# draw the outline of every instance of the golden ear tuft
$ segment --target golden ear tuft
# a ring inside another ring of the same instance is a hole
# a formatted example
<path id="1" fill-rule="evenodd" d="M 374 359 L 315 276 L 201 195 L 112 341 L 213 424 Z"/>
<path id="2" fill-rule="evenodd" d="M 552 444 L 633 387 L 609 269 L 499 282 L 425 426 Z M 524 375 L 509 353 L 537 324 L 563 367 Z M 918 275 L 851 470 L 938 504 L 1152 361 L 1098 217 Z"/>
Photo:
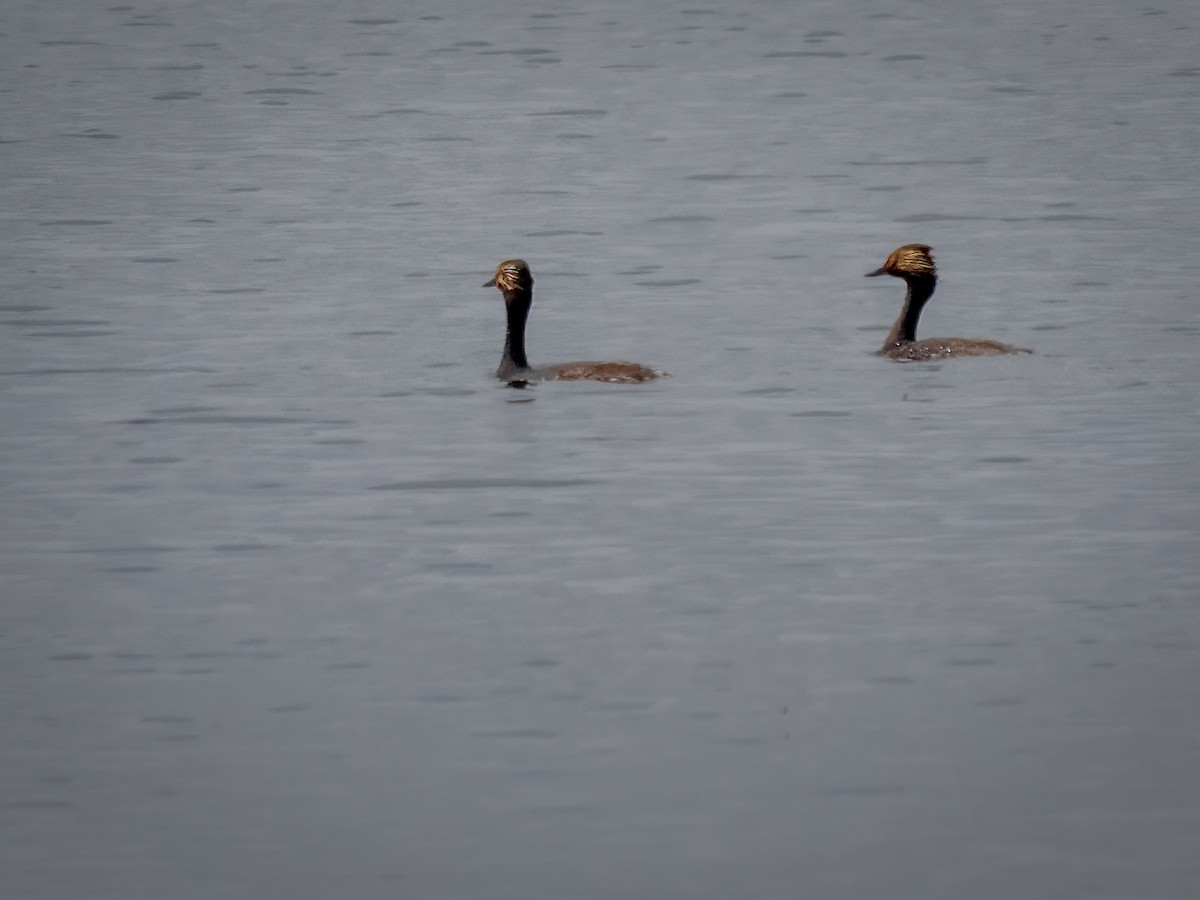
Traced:
<path id="1" fill-rule="evenodd" d="M 533 280 L 530 270 L 526 262 L 520 259 L 508 259 L 499 264 L 491 281 L 483 286 L 495 286 L 504 291 L 511 291 L 532 286 Z"/>
<path id="2" fill-rule="evenodd" d="M 885 264 L 884 269 L 890 274 L 901 276 L 907 275 L 920 276 L 936 275 L 936 266 L 932 256 L 932 247 L 922 244 L 906 244 L 893 251 Z"/>

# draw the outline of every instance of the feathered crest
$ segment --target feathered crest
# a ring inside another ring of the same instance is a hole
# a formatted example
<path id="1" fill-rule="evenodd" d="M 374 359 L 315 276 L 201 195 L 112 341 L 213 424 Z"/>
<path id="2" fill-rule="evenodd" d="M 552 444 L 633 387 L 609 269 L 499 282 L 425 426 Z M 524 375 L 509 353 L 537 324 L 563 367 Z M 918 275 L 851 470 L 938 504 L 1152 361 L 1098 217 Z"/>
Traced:
<path id="1" fill-rule="evenodd" d="M 890 254 L 881 271 L 897 277 L 914 276 L 929 276 L 936 275 L 937 270 L 932 255 L 932 247 L 922 244 L 907 244 L 899 247 Z"/>
<path id="2" fill-rule="evenodd" d="M 509 259 L 500 263 L 495 271 L 493 278 L 483 286 L 494 286 L 505 292 L 530 288 L 534 282 L 530 269 L 526 262 L 520 259 Z"/>

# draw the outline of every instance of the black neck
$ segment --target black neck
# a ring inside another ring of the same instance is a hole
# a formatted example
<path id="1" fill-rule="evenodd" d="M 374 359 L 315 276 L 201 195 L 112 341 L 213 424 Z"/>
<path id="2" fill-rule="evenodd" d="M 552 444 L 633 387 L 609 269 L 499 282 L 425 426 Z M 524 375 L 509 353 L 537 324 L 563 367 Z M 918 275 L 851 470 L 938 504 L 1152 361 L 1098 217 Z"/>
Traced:
<path id="1" fill-rule="evenodd" d="M 529 369 L 525 347 L 525 332 L 526 322 L 532 302 L 532 290 L 528 288 L 503 292 L 506 305 L 507 327 L 503 354 L 497 374 L 498 377 L 507 377 L 520 370 Z"/>
<path id="2" fill-rule="evenodd" d="M 906 279 L 907 292 L 904 306 L 900 315 L 894 324 L 885 342 L 884 348 L 915 342 L 917 325 L 923 307 L 932 295 L 936 287 L 937 279 L 936 274 L 926 276 L 913 276 Z"/>

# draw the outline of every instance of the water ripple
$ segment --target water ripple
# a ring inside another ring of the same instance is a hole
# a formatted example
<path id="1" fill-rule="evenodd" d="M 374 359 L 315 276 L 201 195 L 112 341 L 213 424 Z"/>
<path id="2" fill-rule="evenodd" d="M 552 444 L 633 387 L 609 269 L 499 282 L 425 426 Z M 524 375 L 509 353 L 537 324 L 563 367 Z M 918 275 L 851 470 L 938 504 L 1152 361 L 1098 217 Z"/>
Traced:
<path id="1" fill-rule="evenodd" d="M 369 490 L 392 491 L 453 490 L 469 490 L 499 488 L 527 488 L 531 489 L 582 486 L 603 483 L 594 479 L 565 479 L 465 478 L 463 479 L 439 479 L 400 481 L 370 486 Z"/>

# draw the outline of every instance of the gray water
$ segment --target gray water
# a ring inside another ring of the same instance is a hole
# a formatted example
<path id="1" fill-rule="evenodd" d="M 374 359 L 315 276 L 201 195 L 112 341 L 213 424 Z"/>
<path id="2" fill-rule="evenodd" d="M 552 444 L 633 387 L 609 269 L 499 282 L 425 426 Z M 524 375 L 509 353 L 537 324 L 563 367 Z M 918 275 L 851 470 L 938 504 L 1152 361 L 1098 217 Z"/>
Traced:
<path id="1" fill-rule="evenodd" d="M 1200 888 L 1200 553 L 1198 230 L 1200 226 L 1200 14 L 1192 0 L 738 2 L 162 2 L 119 5 L 11 0 L 0 7 L 0 486 L 4 596 L 0 609 L 0 895 L 6 898 L 448 898 L 461 899 L 1194 898 Z M 494 382 L 503 333 L 501 297 L 479 286 L 505 256 L 528 258 L 537 279 L 531 359 L 633 359 L 673 373 L 653 385 L 541 384 L 520 392 Z M 921 333 L 986 337 L 1033 348 L 1036 355 L 904 365 L 873 356 L 903 298 L 900 281 L 862 278 L 899 243 L 933 244 L 943 275 Z"/>

